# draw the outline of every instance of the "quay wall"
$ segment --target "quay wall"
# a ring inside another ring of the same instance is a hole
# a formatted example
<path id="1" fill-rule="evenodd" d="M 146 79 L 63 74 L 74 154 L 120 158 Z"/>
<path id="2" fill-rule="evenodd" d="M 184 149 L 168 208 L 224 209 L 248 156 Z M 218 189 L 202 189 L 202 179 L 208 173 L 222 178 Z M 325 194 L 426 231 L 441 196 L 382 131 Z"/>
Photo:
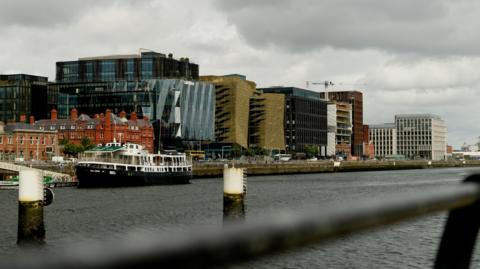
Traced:
<path id="1" fill-rule="evenodd" d="M 475 160 L 467 161 L 423 161 L 347 161 L 337 162 L 336 165 L 331 161 L 296 161 L 268 163 L 241 163 L 233 162 L 236 168 L 247 168 L 247 172 L 248 176 L 257 175 L 292 174 L 311 173 L 345 172 L 366 171 L 394 170 L 409 169 L 420 169 L 439 168 L 462 167 L 467 167 L 480 166 L 480 161 Z M 195 163 L 193 167 L 193 174 L 195 178 L 208 177 L 219 177 L 223 175 L 223 166 L 226 163 Z M 227 163 L 232 165 L 232 162 Z"/>

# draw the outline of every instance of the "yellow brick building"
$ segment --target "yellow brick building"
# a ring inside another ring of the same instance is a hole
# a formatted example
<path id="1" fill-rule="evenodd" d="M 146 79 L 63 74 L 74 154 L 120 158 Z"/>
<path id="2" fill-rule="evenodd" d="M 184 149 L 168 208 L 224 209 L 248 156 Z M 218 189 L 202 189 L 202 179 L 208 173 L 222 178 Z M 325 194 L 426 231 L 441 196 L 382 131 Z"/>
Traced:
<path id="1" fill-rule="evenodd" d="M 256 90 L 256 83 L 247 80 L 243 77 L 238 75 L 228 75 L 226 76 L 201 76 L 199 80 L 211 82 L 215 85 L 216 98 L 215 113 L 215 132 L 216 142 L 221 143 L 235 143 L 245 148 L 248 148 L 248 128 L 250 99 Z"/>
<path id="2" fill-rule="evenodd" d="M 200 80 L 214 83 L 216 92 L 215 121 L 215 134 L 217 143 L 228 143 L 237 144 L 245 148 L 256 147 L 267 149 L 285 149 L 284 132 L 284 118 L 285 96 L 282 94 L 263 94 L 257 90 L 254 82 L 246 80 L 245 76 L 237 75 L 229 75 L 225 76 L 201 76 Z"/>

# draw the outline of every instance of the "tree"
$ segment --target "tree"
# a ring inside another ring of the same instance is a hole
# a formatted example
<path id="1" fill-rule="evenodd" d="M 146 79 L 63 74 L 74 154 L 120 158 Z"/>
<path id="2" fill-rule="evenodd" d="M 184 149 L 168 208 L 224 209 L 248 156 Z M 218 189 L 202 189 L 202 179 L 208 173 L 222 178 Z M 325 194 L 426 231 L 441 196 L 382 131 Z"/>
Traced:
<path id="1" fill-rule="evenodd" d="M 88 150 L 94 148 L 95 146 L 88 137 L 83 137 L 80 143 L 83 148 L 82 152 L 83 151 Z"/>
<path id="2" fill-rule="evenodd" d="M 68 142 L 65 146 L 64 144 L 63 150 L 64 154 L 74 156 L 76 157 L 79 154 L 77 153 L 83 152 L 84 149 L 83 148 L 81 145 L 77 145 L 69 143 Z"/>
<path id="3" fill-rule="evenodd" d="M 60 145 L 64 146 L 68 144 L 69 142 L 67 138 L 62 138 L 59 142 Z"/>
<path id="4" fill-rule="evenodd" d="M 310 158 L 317 156 L 315 155 L 318 155 L 319 151 L 318 152 L 318 147 L 314 145 L 305 145 L 304 150 L 304 151 L 309 159 Z"/>

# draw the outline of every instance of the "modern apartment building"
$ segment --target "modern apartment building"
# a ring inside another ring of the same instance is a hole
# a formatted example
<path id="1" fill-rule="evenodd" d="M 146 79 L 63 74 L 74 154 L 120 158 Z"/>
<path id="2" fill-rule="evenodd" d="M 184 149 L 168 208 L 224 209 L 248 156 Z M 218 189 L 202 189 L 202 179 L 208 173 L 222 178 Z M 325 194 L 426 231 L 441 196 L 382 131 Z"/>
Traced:
<path id="1" fill-rule="evenodd" d="M 374 146 L 374 153 L 375 157 L 380 158 L 384 158 L 388 156 L 392 156 L 397 155 L 397 131 L 395 123 L 385 123 L 387 124 L 369 125 L 369 137 Z"/>
<path id="2" fill-rule="evenodd" d="M 356 91 L 336 91 L 334 92 L 328 92 L 328 99 L 332 101 L 344 102 L 350 104 L 352 107 L 352 134 L 351 149 L 352 155 L 361 157 L 363 153 L 363 96 L 362 92 Z M 323 91 L 320 95 L 322 99 L 325 99 L 325 94 Z"/>
<path id="3" fill-rule="evenodd" d="M 348 157 L 352 154 L 351 149 L 352 149 L 351 145 L 352 141 L 352 121 L 351 123 L 352 115 L 352 105 L 348 103 L 336 101 L 335 103 L 336 107 L 336 136 L 335 155 L 344 157 Z"/>
<path id="4" fill-rule="evenodd" d="M 395 115 L 395 123 L 397 131 L 397 136 L 398 154 L 403 155 L 408 158 L 413 159 L 418 159 L 441 160 L 445 159 L 446 153 L 446 138 L 447 132 L 444 121 L 439 116 L 430 114 L 404 114 L 404 115 Z"/>

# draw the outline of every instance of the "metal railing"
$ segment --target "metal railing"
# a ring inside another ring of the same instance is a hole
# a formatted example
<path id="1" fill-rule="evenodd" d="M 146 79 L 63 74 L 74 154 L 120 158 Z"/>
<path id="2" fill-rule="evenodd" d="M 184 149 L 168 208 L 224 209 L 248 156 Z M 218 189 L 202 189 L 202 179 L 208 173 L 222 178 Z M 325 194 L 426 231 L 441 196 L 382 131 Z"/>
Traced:
<path id="1" fill-rule="evenodd" d="M 324 242 L 349 234 L 384 225 L 406 220 L 440 211 L 450 210 L 436 258 L 434 268 L 468 268 L 480 224 L 480 175 L 472 175 L 467 178 L 464 183 L 452 186 L 437 187 L 424 192 L 420 195 L 401 194 L 358 202 L 359 201 L 314 209 L 301 213 L 286 213 L 269 217 L 264 221 L 240 223 L 225 226 L 219 230 L 200 230 L 160 236 L 135 237 L 111 244 L 89 245 L 88 248 L 76 250 L 64 255 L 25 258 L 7 263 L 0 260 L 0 266 L 22 268 L 128 268 L 132 267 L 165 268 L 209 268 L 254 259 L 281 251 L 288 250 L 311 244 Z"/>

